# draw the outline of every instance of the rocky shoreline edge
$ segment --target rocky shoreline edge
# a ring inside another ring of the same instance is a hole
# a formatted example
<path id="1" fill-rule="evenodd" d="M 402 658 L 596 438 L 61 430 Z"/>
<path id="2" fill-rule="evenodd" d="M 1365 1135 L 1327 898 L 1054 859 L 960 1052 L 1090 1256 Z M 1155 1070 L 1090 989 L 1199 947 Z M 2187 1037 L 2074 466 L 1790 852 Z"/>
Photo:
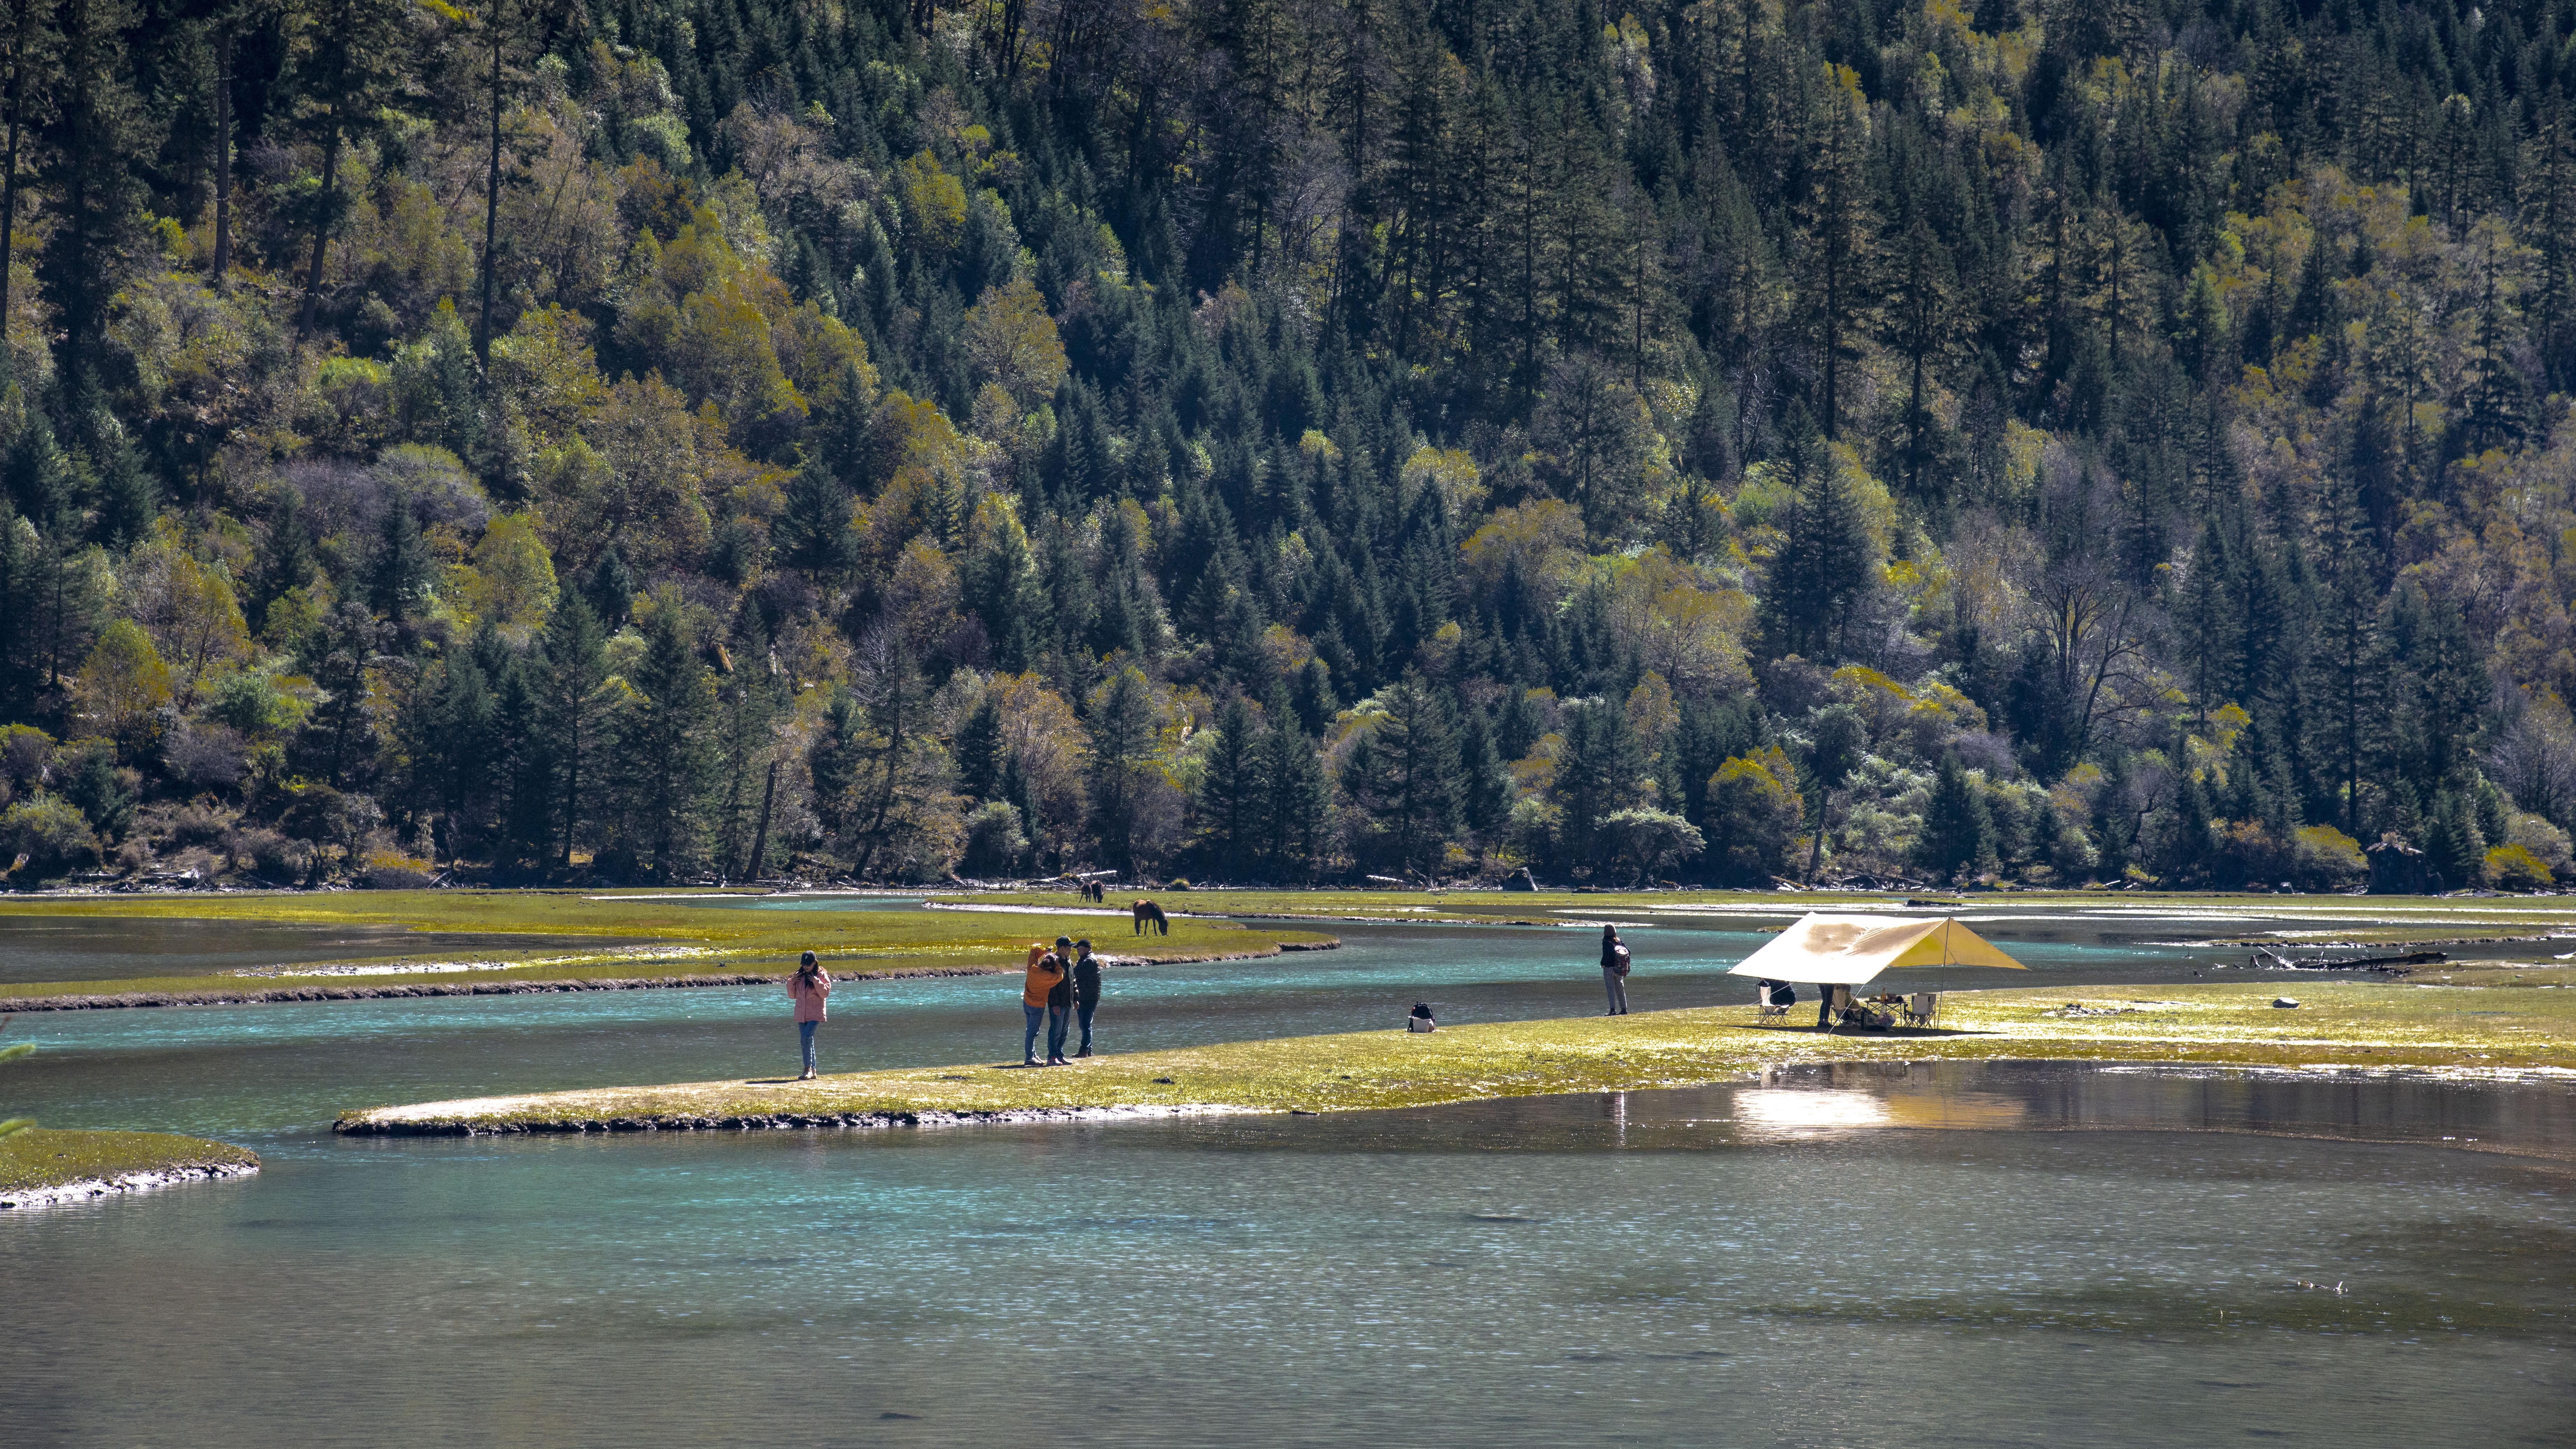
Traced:
<path id="1" fill-rule="evenodd" d="M 349 1116 L 334 1122 L 333 1131 L 342 1136 L 459 1137 L 684 1131 L 740 1131 L 823 1129 L 883 1130 L 1095 1121 L 1120 1121 L 1265 1112 L 1273 1109 L 1220 1104 L 1155 1105 L 1000 1109 L 985 1111 L 784 1112 L 695 1116 L 685 1114 L 515 1122 L 506 1120 L 413 1120 Z"/>
<path id="2" fill-rule="evenodd" d="M 100 1178 L 85 1178 L 46 1186 L 17 1189 L 0 1189 L 0 1209 L 36 1208 L 92 1200 L 201 1181 L 253 1176 L 261 1169 L 255 1159 L 249 1162 L 191 1164 L 172 1168 L 126 1172 Z"/>
<path id="3" fill-rule="evenodd" d="M 693 973 L 686 976 L 465 982 L 407 981 L 373 985 L 312 985 L 197 991 L 100 993 L 0 998 L 0 1012 L 35 1012 L 132 1008 L 555 993 L 783 984 L 791 973 Z M 1272 943 L 1271 949 L 1189 954 L 1143 959 L 1103 955 L 1110 965 L 1182 964 L 1261 958 L 1285 952 L 1338 949 L 1340 941 Z M 839 981 L 1006 975 L 1020 968 L 973 966 L 833 973 Z"/>

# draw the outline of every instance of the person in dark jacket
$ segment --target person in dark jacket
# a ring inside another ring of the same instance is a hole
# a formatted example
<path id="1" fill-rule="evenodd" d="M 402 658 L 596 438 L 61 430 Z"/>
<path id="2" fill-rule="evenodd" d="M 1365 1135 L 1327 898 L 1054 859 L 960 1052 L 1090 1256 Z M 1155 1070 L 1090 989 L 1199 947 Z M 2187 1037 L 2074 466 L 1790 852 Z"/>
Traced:
<path id="1" fill-rule="evenodd" d="M 1058 936 L 1053 955 L 1061 972 L 1049 992 L 1047 1020 L 1048 1051 L 1047 1066 L 1070 1064 L 1063 1053 L 1074 1001 L 1074 990 L 1070 968 L 1073 956 L 1073 943 L 1069 937 Z"/>
<path id="2" fill-rule="evenodd" d="M 1078 1059 L 1093 1056 L 1093 1020 L 1101 995 L 1101 965 L 1088 938 L 1074 942 L 1076 958 L 1071 971 L 1080 1044 L 1073 1055 Z"/>
<path id="3" fill-rule="evenodd" d="M 1614 925 L 1604 924 L 1600 959 L 1609 1006 L 1608 1015 L 1630 1014 L 1624 984 L 1630 968 L 1629 952 L 1621 941 Z"/>

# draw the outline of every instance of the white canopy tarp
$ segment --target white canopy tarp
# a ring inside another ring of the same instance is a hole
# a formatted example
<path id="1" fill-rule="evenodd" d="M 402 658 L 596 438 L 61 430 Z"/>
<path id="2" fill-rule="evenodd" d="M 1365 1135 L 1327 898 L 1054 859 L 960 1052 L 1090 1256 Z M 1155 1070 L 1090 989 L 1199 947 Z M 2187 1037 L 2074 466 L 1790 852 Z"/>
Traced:
<path id="1" fill-rule="evenodd" d="M 1860 985 L 1893 968 L 1925 966 L 1974 966 L 2027 969 L 1953 918 L 1914 919 L 1810 913 L 1730 970 L 1729 974 L 1801 984 Z"/>

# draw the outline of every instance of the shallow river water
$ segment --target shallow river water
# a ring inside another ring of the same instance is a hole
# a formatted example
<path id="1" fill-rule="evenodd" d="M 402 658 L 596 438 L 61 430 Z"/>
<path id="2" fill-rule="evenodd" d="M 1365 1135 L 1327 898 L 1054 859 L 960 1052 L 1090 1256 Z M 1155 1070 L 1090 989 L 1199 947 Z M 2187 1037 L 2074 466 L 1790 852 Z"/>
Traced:
<path id="1" fill-rule="evenodd" d="M 1814 1070 L 1736 1086 L 1318 1118 L 1227 1118 L 937 1130 L 454 1141 L 333 1139 L 323 1128 L 341 1107 L 424 1097 L 775 1071 L 794 1045 L 774 988 L 32 1014 L 12 1026 L 45 1049 L 8 1069 L 6 1104 L 58 1126 L 156 1126 L 220 1135 L 264 1154 L 258 1178 L 0 1217 L 0 1439 L 13 1444 L 988 1444 L 1030 1437 L 1081 1443 L 2183 1444 L 2265 1437 L 2328 1444 L 2564 1443 L 2576 1415 L 2576 1097 L 2565 1088 L 2033 1066 Z M 1597 1010 L 1585 939 L 1563 931 L 1344 926 L 1345 951 L 1115 972 L 1101 1027 L 1110 1050 L 1391 1024 L 1418 998 L 1460 1021 Z M 993 977 L 845 984 L 824 1034 L 833 1068 L 1000 1059 L 1018 1047 L 1014 981 Z M 1761 938 L 1715 923 L 1638 932 L 1640 1008 L 1739 1000 L 1717 971 Z M 2216 954 L 2105 939 L 2034 942 L 1991 928 L 2039 970 L 1992 985 L 2175 980 Z"/>

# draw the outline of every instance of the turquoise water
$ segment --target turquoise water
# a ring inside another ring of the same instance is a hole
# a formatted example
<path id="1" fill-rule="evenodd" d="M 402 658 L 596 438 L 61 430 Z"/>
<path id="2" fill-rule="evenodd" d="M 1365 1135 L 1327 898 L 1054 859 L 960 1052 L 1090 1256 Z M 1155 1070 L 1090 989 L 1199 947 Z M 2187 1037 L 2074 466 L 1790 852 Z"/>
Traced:
<path id="1" fill-rule="evenodd" d="M 0 905 L 0 983 L 14 984 L 203 974 L 274 965 L 348 961 L 432 953 L 474 953 L 581 946 L 593 938 L 499 933 L 415 932 L 396 927 L 338 924 L 329 925 L 138 917 L 104 919 L 11 913 Z"/>
<path id="2" fill-rule="evenodd" d="M 2303 1110 L 2406 1089 L 2229 1083 L 1952 1070 L 1318 1119 L 1236 1119 L 919 1132 L 710 1134 L 611 1139 L 349 1142 L 280 1157 L 257 1179 L 0 1219 L 0 1272 L 12 1286 L 0 1404 L 13 1444 L 988 1444 L 1032 1437 L 1075 1443 L 2192 1444 L 2259 1436 L 2335 1445 L 2563 1443 L 2571 1390 L 2569 1178 L 2562 1164 L 2316 1137 L 2125 1130 L 2127 1117 L 2202 1120 L 2215 1093 L 2220 1124 L 2299 1131 Z M 2491 1132 L 2530 1118 L 2533 1102 L 2472 1090 L 2463 1114 Z"/>
<path id="3" fill-rule="evenodd" d="M 40 1053 L 13 1066 L 6 1085 L 13 1108 L 57 1127 L 148 1127 L 220 1135 L 270 1152 L 268 1133 L 293 1139 L 354 1106 L 470 1095 L 770 1074 L 794 1062 L 795 1038 L 782 989 L 767 986 L 20 1014 L 10 1038 L 40 1043 Z M 1112 968 L 1097 1027 L 1100 1050 L 1129 1051 L 1398 1025 L 1414 1001 L 1429 1000 L 1445 1023 L 1593 1013 L 1603 1006 L 1593 935 L 1585 930 L 1336 925 L 1344 948 L 1237 961 Z M 828 1071 L 1017 1059 L 1022 1029 L 1017 974 L 846 982 L 836 987 L 821 1047 Z M 1629 994 L 1635 1010 L 1744 1002 L 1750 984 L 1722 972 L 1765 938 L 1751 931 L 1652 926 L 1628 932 L 1638 954 Z M 2017 943 L 2032 971 L 1921 972 L 1944 986 L 2054 984 L 2185 976 L 2191 953 L 2140 947 Z"/>
<path id="4" fill-rule="evenodd" d="M 1741 1086 L 1308 1119 L 1233 1118 L 872 1133 L 661 1134 L 593 1140 L 335 1140 L 324 1126 L 344 1106 L 485 1092 L 770 1073 L 793 1052 L 781 994 L 744 988 L 21 1015 L 10 1029 L 44 1048 L 6 1072 L 7 1103 L 57 1126 L 170 1126 L 248 1143 L 267 1160 L 258 1178 L 0 1217 L 0 1421 L 10 1445 L 641 1444 L 1327 1443 L 2172 1444 L 2261 1437 L 2339 1444 L 2563 1443 L 2576 1381 L 2567 1314 L 2576 1297 L 2576 1096 L 2563 1087 L 2165 1074 L 2067 1067 L 1814 1071 Z M 1102 1038 L 1112 1050 L 1385 1025 L 1426 997 L 1452 1022 L 1598 1010 L 1589 936 L 1574 931 L 1345 926 L 1345 951 L 1112 972 Z M 1019 1047 L 1014 977 L 845 983 L 824 1040 L 834 1068 L 1003 1059 Z M 1633 931 L 1640 1009 L 1741 1000 L 1740 983 L 1714 974 L 1762 938 L 1729 922 Z M 2100 937 L 2013 944 L 2038 969 L 2010 985 L 2176 979 L 2209 954 Z"/>

